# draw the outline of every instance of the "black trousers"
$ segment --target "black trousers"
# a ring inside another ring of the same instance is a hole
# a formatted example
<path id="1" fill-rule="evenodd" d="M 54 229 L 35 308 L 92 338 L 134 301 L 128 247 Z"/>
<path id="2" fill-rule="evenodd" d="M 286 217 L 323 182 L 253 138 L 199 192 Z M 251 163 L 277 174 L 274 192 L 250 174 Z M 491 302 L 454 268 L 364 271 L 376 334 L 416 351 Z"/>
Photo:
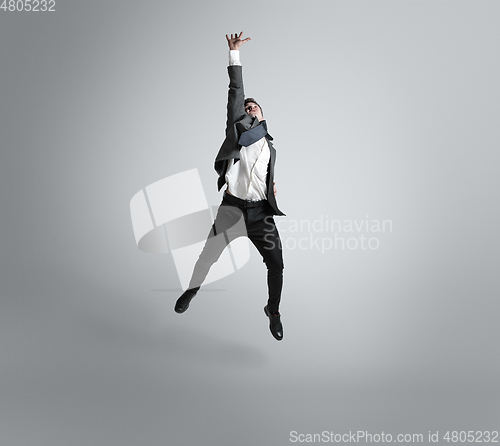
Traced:
<path id="1" fill-rule="evenodd" d="M 272 209 L 266 199 L 256 203 L 244 201 L 225 192 L 215 220 L 198 260 L 195 265 L 189 288 L 191 289 L 200 287 L 205 279 L 211 267 L 219 258 L 226 246 L 238 237 L 247 236 L 260 253 L 267 268 L 268 298 L 268 305 L 271 312 L 278 313 L 283 283 L 283 271 L 284 267 L 281 241 L 273 217 Z"/>

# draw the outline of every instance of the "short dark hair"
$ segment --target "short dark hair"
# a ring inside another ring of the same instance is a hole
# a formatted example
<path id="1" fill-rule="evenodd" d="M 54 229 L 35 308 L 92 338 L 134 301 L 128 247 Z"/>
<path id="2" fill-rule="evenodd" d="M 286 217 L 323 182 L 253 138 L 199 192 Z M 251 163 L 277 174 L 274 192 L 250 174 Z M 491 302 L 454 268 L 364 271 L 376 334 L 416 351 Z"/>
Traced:
<path id="1" fill-rule="evenodd" d="M 263 112 L 262 108 L 258 102 L 253 98 L 246 98 L 244 102 L 244 106 L 246 107 L 246 105 L 250 102 L 255 103 L 260 109 L 263 116 Z"/>

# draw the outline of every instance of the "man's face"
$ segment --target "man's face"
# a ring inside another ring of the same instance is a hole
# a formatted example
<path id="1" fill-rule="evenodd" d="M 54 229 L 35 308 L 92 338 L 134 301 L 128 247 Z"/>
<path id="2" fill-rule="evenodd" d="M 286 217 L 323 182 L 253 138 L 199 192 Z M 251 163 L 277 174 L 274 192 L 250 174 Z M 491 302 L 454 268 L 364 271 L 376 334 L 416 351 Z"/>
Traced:
<path id="1" fill-rule="evenodd" d="M 257 117 L 259 121 L 263 121 L 263 117 L 262 112 L 260 108 L 256 103 L 252 102 L 249 102 L 245 105 L 245 109 L 246 113 L 253 117 Z"/>

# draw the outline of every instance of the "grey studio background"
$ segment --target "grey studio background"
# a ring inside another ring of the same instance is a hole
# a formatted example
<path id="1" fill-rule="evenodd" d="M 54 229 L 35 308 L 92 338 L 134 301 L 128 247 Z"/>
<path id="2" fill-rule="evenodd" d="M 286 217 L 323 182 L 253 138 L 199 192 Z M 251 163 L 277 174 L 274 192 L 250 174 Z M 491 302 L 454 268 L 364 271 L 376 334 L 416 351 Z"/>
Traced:
<path id="1" fill-rule="evenodd" d="M 0 78 L 1 182 L 0 443 L 7 445 L 208 445 L 275 446 L 293 443 L 291 434 L 367 432 L 373 434 L 424 434 L 439 432 L 441 444 L 446 431 L 500 431 L 498 298 L 500 93 L 499 2 L 381 2 L 206 2 L 56 1 L 55 12 L 0 11 Z M 266 300 L 265 268 L 255 248 L 248 264 L 238 272 L 203 289 L 183 316 L 172 311 L 181 289 L 171 255 L 144 254 L 135 246 L 129 208 L 131 196 L 152 182 L 197 167 L 210 205 L 220 203 L 213 162 L 224 136 L 228 78 L 226 33 L 242 32 L 253 39 L 241 48 L 246 94 L 261 102 L 277 151 L 276 178 L 279 205 L 288 216 L 278 219 L 284 244 L 285 278 L 281 310 L 285 336 L 281 344 L 272 338 L 262 309 Z M 293 223 L 321 221 L 392 221 L 391 231 L 337 231 L 337 237 L 376 237 L 377 249 L 341 248 L 320 251 L 313 238 L 332 239 L 336 234 L 320 227 L 293 232 Z"/>

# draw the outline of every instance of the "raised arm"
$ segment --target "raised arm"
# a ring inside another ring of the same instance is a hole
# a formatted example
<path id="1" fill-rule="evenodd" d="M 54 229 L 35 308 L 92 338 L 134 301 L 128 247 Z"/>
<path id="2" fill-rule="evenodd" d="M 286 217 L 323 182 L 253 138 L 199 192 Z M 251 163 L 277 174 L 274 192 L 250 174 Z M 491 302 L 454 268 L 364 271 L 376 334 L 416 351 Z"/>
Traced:
<path id="1" fill-rule="evenodd" d="M 229 86 L 227 110 L 226 134 L 232 127 L 235 122 L 245 115 L 244 104 L 244 93 L 242 73 L 242 66 L 238 63 L 228 67 L 228 72 L 230 81 Z M 226 34 L 228 44 L 230 51 L 238 51 L 242 44 L 250 40 L 250 37 L 241 40 L 242 32 L 239 34 L 231 34 L 231 38 Z"/>

